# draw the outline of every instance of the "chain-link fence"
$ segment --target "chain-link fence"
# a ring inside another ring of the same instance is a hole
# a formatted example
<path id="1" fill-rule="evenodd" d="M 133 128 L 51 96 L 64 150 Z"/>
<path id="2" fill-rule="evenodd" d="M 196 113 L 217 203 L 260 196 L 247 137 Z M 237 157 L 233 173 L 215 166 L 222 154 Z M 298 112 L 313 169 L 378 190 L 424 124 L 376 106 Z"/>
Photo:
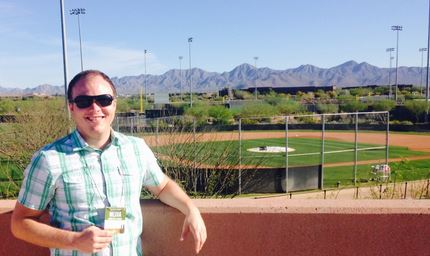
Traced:
<path id="1" fill-rule="evenodd" d="M 156 154 L 166 172 L 181 183 L 187 190 L 208 195 L 228 193 L 269 192 L 286 192 L 310 189 L 321 189 L 342 185 L 354 185 L 372 180 L 370 164 L 387 164 L 389 156 L 389 112 L 361 112 L 359 113 L 322 114 L 288 116 L 241 118 L 231 125 L 220 125 L 208 124 L 206 120 L 198 120 L 181 116 L 152 119 L 146 119 L 140 116 L 126 117 L 117 117 L 113 125 L 116 130 L 136 134 L 144 138 Z"/>

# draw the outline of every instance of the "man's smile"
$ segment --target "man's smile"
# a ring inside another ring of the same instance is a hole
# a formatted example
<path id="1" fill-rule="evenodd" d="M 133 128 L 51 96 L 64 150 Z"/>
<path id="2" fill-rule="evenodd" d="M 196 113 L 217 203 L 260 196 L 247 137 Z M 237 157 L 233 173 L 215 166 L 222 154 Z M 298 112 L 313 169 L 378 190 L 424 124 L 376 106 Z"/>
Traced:
<path id="1" fill-rule="evenodd" d="M 86 120 L 93 122 L 100 121 L 98 120 L 102 120 L 106 117 L 104 116 L 88 116 L 87 115 Z"/>

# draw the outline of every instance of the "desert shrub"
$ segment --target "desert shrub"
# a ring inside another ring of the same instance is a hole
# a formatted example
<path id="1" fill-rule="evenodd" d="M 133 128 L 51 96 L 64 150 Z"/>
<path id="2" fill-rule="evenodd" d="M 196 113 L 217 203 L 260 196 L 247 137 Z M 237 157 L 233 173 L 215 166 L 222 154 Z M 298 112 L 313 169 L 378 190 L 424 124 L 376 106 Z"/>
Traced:
<path id="1" fill-rule="evenodd" d="M 231 123 L 233 115 L 232 114 L 229 110 L 223 106 L 213 106 L 209 108 L 208 113 L 209 117 L 211 117 L 214 124 L 223 124 L 221 125 L 229 124 Z"/>
<path id="2" fill-rule="evenodd" d="M 407 110 L 415 117 L 415 122 L 419 122 L 420 121 L 422 116 L 428 111 L 429 105 L 427 102 L 423 101 L 409 100 L 411 101 L 406 101 L 404 105 Z"/>
<path id="3" fill-rule="evenodd" d="M 9 114 L 15 111 L 16 108 L 15 105 L 12 100 L 8 99 L 0 99 L 0 114 Z"/>
<path id="4" fill-rule="evenodd" d="M 269 104 L 275 106 L 280 104 L 284 99 L 281 95 L 274 92 L 275 91 L 271 91 L 266 95 L 264 97 L 264 101 Z"/>
<path id="5" fill-rule="evenodd" d="M 395 106 L 395 102 L 392 100 L 379 100 L 381 101 L 377 101 L 372 104 L 372 107 L 374 111 L 391 111 Z"/>
<path id="6" fill-rule="evenodd" d="M 197 103 L 198 104 L 194 104 L 193 107 L 190 107 L 186 108 L 184 113 L 185 117 L 192 118 L 196 121 L 198 125 L 206 124 L 209 116 L 208 109 L 209 111 L 209 107 L 208 106 L 203 104 Z"/>
<path id="7" fill-rule="evenodd" d="M 368 107 L 367 104 L 361 102 L 357 100 L 351 100 L 353 101 L 349 101 L 341 105 L 340 106 L 340 110 L 343 112 L 359 112 L 367 110 Z"/>
<path id="8" fill-rule="evenodd" d="M 28 112 L 22 113 L 16 117 L 16 122 L 8 124 L 8 127 L 0 133 L 0 165 L 7 165 L 11 168 L 0 168 L 1 176 L 6 177 L 3 181 L 8 181 L 8 196 L 16 196 L 19 186 L 14 173 L 17 169 L 21 174 L 29 163 L 33 154 L 43 146 L 53 142 L 54 140 L 66 135 L 70 131 L 71 123 L 61 104 L 56 105 L 47 100 L 44 105 L 41 105 L 32 112 Z M 10 169 L 16 169 L 14 172 L 10 173 Z M 14 193 L 10 193 L 11 189 Z"/>
<path id="9" fill-rule="evenodd" d="M 303 105 L 296 101 L 290 100 L 284 100 L 280 102 L 277 107 L 277 112 L 282 115 L 287 115 L 296 114 L 304 111 L 304 109 Z"/>
<path id="10" fill-rule="evenodd" d="M 339 110 L 339 105 L 335 104 L 326 104 L 318 103 L 316 106 L 316 111 L 317 109 L 318 113 L 324 114 L 329 113 L 337 113 Z"/>
<path id="11" fill-rule="evenodd" d="M 233 90 L 233 94 L 234 98 L 242 100 L 246 100 L 253 99 L 256 97 L 251 93 L 246 91 L 237 90 Z"/>
<path id="12" fill-rule="evenodd" d="M 275 107 L 266 103 L 262 103 L 264 104 L 251 104 L 247 105 L 241 109 L 240 114 L 239 114 L 241 118 L 256 117 L 266 117 L 273 116 L 277 114 L 277 111 Z"/>

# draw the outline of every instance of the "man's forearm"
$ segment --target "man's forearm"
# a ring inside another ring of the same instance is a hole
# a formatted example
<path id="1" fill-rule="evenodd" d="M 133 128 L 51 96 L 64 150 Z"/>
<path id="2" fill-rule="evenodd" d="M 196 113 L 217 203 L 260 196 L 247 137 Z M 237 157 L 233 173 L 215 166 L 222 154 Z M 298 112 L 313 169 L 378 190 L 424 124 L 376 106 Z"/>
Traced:
<path id="1" fill-rule="evenodd" d="M 11 228 L 14 235 L 18 238 L 33 244 L 44 247 L 54 248 L 69 249 L 73 249 L 73 242 L 76 235 L 76 232 L 69 231 L 60 229 L 53 227 L 41 222 L 35 218 L 24 218 L 12 220 L 12 226 Z"/>
<path id="2" fill-rule="evenodd" d="M 191 210 L 196 209 L 197 209 L 189 197 L 174 181 L 167 177 L 168 181 L 165 186 L 158 196 L 161 201 L 177 209 L 183 213 L 184 215 L 188 215 Z"/>

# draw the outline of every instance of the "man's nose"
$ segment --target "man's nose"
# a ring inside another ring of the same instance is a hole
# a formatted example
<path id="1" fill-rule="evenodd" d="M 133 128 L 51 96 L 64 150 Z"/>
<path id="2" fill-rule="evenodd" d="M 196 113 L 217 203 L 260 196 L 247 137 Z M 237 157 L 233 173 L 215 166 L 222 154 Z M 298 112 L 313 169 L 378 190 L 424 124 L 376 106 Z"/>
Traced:
<path id="1" fill-rule="evenodd" d="M 97 99 L 93 99 L 91 105 L 90 104 L 89 108 L 100 109 L 101 109 L 101 107 L 97 101 L 95 100 Z"/>

